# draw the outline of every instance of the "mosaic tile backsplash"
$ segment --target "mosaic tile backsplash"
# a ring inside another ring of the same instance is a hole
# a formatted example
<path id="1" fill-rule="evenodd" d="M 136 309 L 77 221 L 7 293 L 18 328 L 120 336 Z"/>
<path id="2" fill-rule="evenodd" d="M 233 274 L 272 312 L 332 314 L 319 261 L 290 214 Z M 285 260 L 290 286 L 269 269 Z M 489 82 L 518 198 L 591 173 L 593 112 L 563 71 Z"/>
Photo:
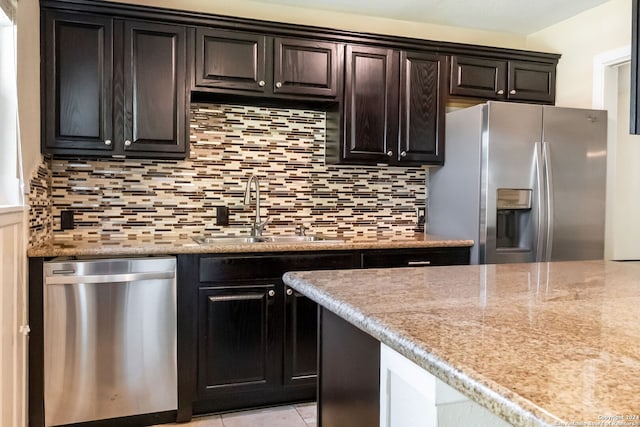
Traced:
<path id="1" fill-rule="evenodd" d="M 425 206 L 427 168 L 363 167 L 329 166 L 324 163 L 325 137 L 325 113 L 319 111 L 231 105 L 195 104 L 191 106 L 190 157 L 185 160 L 45 160 L 43 169 L 50 167 L 50 197 L 53 235 L 55 239 L 122 238 L 144 235 L 180 236 L 185 237 L 203 234 L 222 235 L 248 234 L 256 205 L 244 206 L 244 192 L 249 177 L 254 174 L 260 178 L 261 216 L 271 218 L 264 234 L 293 233 L 297 224 L 304 224 L 314 233 L 345 237 L 391 237 L 411 234 L 415 226 L 415 206 Z M 60 214 L 61 210 L 74 210 L 76 228 L 60 231 Z M 216 205 L 229 207 L 229 226 L 216 226 Z M 32 218 L 32 233 L 40 226 L 39 219 Z M 32 216 L 39 216 L 41 212 L 32 210 Z"/>

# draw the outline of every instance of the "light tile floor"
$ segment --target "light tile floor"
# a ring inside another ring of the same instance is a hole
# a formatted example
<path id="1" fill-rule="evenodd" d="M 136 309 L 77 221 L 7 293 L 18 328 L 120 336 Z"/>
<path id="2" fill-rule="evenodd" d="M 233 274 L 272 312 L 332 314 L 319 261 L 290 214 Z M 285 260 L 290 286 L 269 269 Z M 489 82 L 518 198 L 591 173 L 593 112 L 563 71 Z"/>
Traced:
<path id="1" fill-rule="evenodd" d="M 294 405 L 252 410 L 239 412 L 193 418 L 190 423 L 178 424 L 168 424 L 171 425 L 190 427 L 316 427 L 316 403 L 307 403 Z"/>

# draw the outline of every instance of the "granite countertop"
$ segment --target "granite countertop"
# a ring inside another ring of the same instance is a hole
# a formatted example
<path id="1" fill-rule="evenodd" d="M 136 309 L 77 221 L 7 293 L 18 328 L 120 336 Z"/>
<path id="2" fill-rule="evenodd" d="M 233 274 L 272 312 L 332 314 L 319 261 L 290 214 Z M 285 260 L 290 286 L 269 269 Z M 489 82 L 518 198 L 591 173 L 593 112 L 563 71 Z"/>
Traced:
<path id="1" fill-rule="evenodd" d="M 575 261 L 571 262 L 331 271 L 286 273 L 285 283 L 342 317 L 418 364 L 434 375 L 515 426 L 564 425 L 640 425 L 640 275 L 640 262 Z"/>
<path id="2" fill-rule="evenodd" d="M 450 239 L 443 237 L 417 233 L 409 236 L 382 238 L 374 238 L 362 237 L 348 238 L 342 241 L 284 243 L 270 243 L 266 242 L 234 244 L 225 243 L 215 244 L 199 244 L 190 238 L 172 238 L 140 237 L 136 239 L 124 239 L 66 240 L 50 242 L 28 249 L 28 257 L 76 256 L 103 256 L 177 254 L 202 253 L 248 253 L 271 252 L 337 250 L 412 248 L 458 247 L 468 247 L 473 245 L 473 240 L 462 240 Z"/>

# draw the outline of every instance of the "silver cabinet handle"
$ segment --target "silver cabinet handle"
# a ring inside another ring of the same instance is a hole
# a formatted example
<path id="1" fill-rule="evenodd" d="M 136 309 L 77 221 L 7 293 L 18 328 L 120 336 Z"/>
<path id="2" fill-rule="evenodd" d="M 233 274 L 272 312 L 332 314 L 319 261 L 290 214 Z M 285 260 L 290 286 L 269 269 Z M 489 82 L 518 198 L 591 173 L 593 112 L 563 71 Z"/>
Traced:
<path id="1" fill-rule="evenodd" d="M 54 270 L 51 272 L 55 275 L 62 274 L 74 274 L 77 272 L 73 269 L 65 269 L 61 270 Z"/>
<path id="2" fill-rule="evenodd" d="M 259 300 L 262 298 L 262 294 L 258 293 L 251 293 L 253 294 L 233 295 L 211 296 L 209 298 L 209 301 L 216 303 L 219 302 L 240 301 L 255 300 Z"/>
<path id="3" fill-rule="evenodd" d="M 124 144 L 125 146 L 129 146 L 133 143 L 129 140 L 125 140 Z"/>
<path id="4" fill-rule="evenodd" d="M 431 263 L 431 261 L 408 261 L 407 265 L 412 266 L 423 266 L 430 265 Z"/>
<path id="5" fill-rule="evenodd" d="M 502 95 L 504 94 L 504 90 L 501 89 L 496 92 L 498 95 Z"/>
<path id="6" fill-rule="evenodd" d="M 282 83 L 280 82 L 276 82 L 275 86 L 277 87 L 275 88 L 280 88 L 282 87 Z"/>
<path id="7" fill-rule="evenodd" d="M 275 296 L 275 292 L 276 294 L 275 290 L 269 290 L 268 292 L 268 296 L 271 297 Z"/>
<path id="8" fill-rule="evenodd" d="M 104 144 L 107 146 L 111 146 L 112 142 L 112 141 L 108 139 L 104 141 Z"/>
<path id="9" fill-rule="evenodd" d="M 265 82 L 264 80 L 260 80 L 258 83 L 258 84 L 260 87 L 264 87 L 265 86 Z"/>
<path id="10" fill-rule="evenodd" d="M 514 94 L 516 94 L 516 90 L 515 89 L 511 89 L 509 93 L 513 95 Z"/>
<path id="11" fill-rule="evenodd" d="M 289 287 L 286 291 L 286 295 L 291 296 L 293 294 L 293 290 L 290 288 Z"/>
<path id="12" fill-rule="evenodd" d="M 406 157 L 407 154 L 406 151 L 402 151 L 400 154 L 401 157 Z"/>
<path id="13" fill-rule="evenodd" d="M 393 151 L 390 150 L 386 153 L 388 157 L 392 157 L 393 155 Z"/>

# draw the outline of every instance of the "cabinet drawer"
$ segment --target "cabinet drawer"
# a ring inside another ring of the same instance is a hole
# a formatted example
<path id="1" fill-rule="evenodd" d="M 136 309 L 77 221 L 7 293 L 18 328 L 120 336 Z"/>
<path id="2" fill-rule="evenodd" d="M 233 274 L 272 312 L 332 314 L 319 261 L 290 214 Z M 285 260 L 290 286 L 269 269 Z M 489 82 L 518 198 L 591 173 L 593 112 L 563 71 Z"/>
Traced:
<path id="1" fill-rule="evenodd" d="M 365 252 L 361 254 L 361 268 L 419 266 L 458 265 L 469 264 L 469 248 L 440 248 L 438 249 L 409 250 L 379 251 L 375 251 Z"/>
<path id="2" fill-rule="evenodd" d="M 349 253 L 311 253 L 313 254 L 279 256 L 273 255 L 204 256 L 200 258 L 199 269 L 199 282 L 207 282 L 237 280 L 253 280 L 259 278 L 278 278 L 288 271 L 314 270 L 325 269 L 342 269 L 354 267 L 354 255 Z"/>

